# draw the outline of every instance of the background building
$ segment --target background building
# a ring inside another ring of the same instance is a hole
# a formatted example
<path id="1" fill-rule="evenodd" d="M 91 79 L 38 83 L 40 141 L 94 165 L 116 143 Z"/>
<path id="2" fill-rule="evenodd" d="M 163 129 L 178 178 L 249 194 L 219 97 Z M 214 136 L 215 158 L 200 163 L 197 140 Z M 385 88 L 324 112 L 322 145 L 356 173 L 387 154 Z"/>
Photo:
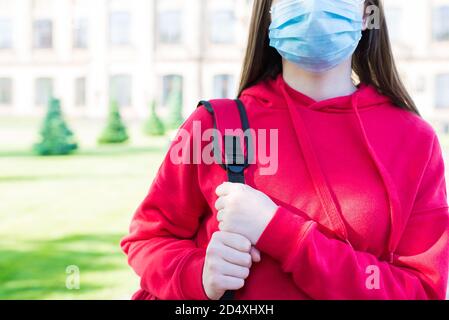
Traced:
<path id="1" fill-rule="evenodd" d="M 423 116 L 434 124 L 439 131 L 449 134 L 449 0 L 385 0 L 386 12 L 395 53 L 403 80 L 410 91 Z"/>
<path id="2" fill-rule="evenodd" d="M 233 97 L 236 91 L 247 34 L 252 0 L 94 0 L 0 0 L 0 114 L 29 115 L 42 113 L 47 97 L 53 94 L 61 98 L 66 113 L 76 116 L 97 117 L 105 116 L 110 98 L 118 100 L 126 117 L 141 117 L 147 115 L 149 102 L 154 99 L 158 102 L 160 113 L 166 112 L 166 101 L 172 90 L 182 89 L 185 114 L 191 113 L 200 98 Z M 449 133 L 449 0 L 385 0 L 390 29 L 401 74 L 425 117 L 435 123 L 441 129 Z"/>
<path id="3" fill-rule="evenodd" d="M 247 0 L 151 0 L 0 0 L 0 114 L 27 115 L 41 113 L 49 95 L 54 94 L 62 99 L 64 109 L 69 114 L 93 117 L 105 115 L 109 99 L 117 99 L 127 116 L 141 116 L 146 114 L 149 102 L 154 99 L 159 103 L 162 113 L 167 99 L 176 82 L 180 82 L 187 114 L 193 109 L 199 97 L 217 97 L 234 96 L 246 34 L 250 4 Z"/>
<path id="4" fill-rule="evenodd" d="M 168 113 L 167 102 L 181 89 L 185 115 L 189 115 L 200 98 L 234 97 L 245 47 L 252 0 L 0 0 L 0 271 L 0 299 L 83 299 L 129 299 L 138 287 L 140 280 L 130 268 L 118 244 L 128 232 L 129 222 L 139 203 L 144 199 L 166 153 L 174 132 L 161 137 L 145 135 L 143 128 L 150 101 L 157 100 L 160 114 Z M 403 78 L 424 115 L 444 131 L 449 132 L 449 0 L 385 0 L 395 52 Z M 50 95 L 60 98 L 70 127 L 80 147 L 77 153 L 63 157 L 37 157 L 32 149 L 35 143 L 41 141 L 40 133 L 46 103 Z M 129 143 L 116 145 L 98 145 L 98 139 L 106 124 L 105 117 L 110 99 L 116 99 L 121 105 L 130 138 Z M 449 135 L 439 135 L 446 165 L 449 161 Z M 81 282 L 79 290 L 72 290 L 76 279 L 78 273 Z"/>

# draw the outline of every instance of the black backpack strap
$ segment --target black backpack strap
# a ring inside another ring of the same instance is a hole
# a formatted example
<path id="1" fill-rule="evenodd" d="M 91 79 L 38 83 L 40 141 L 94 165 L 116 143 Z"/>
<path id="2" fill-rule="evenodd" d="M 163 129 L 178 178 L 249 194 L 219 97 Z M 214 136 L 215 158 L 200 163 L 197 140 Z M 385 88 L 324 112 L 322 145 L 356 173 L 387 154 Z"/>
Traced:
<path id="1" fill-rule="evenodd" d="M 220 132 L 223 140 L 221 145 L 218 140 L 220 138 L 214 135 L 214 156 L 223 169 L 227 172 L 228 181 L 235 183 L 245 183 L 245 169 L 248 167 L 253 155 L 252 149 L 253 147 L 251 134 L 249 131 L 249 124 L 247 114 L 244 105 L 241 100 L 232 100 L 220 99 L 222 100 L 201 101 L 198 106 L 204 106 L 214 118 L 214 128 Z M 219 300 L 234 300 L 235 291 L 228 290 Z M 231 129 L 233 130 L 240 129 L 245 135 L 226 135 L 226 129 Z"/>
<path id="2" fill-rule="evenodd" d="M 236 183 L 245 183 L 244 171 L 248 166 L 253 154 L 252 149 L 252 138 L 249 130 L 249 124 L 247 114 L 244 105 L 241 100 L 219 99 L 221 100 L 201 101 L 198 106 L 204 106 L 213 117 L 214 121 L 214 129 L 221 133 L 222 141 L 218 141 L 220 137 L 214 136 L 214 156 L 220 166 L 227 171 L 228 181 Z M 232 130 L 241 134 L 233 135 L 227 134 L 226 130 Z"/>

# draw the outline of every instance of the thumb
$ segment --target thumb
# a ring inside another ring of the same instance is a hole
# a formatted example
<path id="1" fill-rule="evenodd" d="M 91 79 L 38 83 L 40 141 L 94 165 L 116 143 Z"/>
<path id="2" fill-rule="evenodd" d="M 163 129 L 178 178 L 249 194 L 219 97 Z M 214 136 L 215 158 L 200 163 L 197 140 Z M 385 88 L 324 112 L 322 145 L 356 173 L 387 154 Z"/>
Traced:
<path id="1" fill-rule="evenodd" d="M 252 261 L 257 263 L 261 261 L 261 256 L 260 251 L 253 246 L 254 247 L 251 247 L 250 252 L 251 258 L 252 256 Z"/>

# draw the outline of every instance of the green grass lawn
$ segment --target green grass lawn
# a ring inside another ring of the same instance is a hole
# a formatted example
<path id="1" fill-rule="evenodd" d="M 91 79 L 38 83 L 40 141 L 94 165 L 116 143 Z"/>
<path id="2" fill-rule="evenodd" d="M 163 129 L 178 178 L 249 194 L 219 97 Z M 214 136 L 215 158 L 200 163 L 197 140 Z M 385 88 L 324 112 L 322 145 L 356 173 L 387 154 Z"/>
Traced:
<path id="1" fill-rule="evenodd" d="M 36 157 L 28 150 L 37 137 L 39 122 L 34 119 L 0 118 L 0 299 L 128 299 L 138 287 L 138 279 L 127 265 L 126 256 L 121 252 L 119 241 L 127 232 L 130 220 L 136 208 L 143 199 L 160 164 L 168 143 L 168 138 L 149 138 L 141 135 L 140 125 L 131 125 L 132 143 L 122 146 L 96 147 L 95 139 L 101 128 L 97 121 L 69 121 L 80 141 L 81 149 L 76 155 L 61 157 Z M 80 290 L 70 290 L 66 289 L 66 267 L 76 265 L 80 271 Z"/>
<path id="2" fill-rule="evenodd" d="M 142 135 L 139 123 L 131 125 L 132 143 L 122 146 L 97 147 L 95 140 L 102 127 L 97 121 L 69 121 L 80 141 L 81 149 L 76 155 L 64 157 L 36 157 L 30 151 L 30 147 L 37 138 L 39 123 L 36 119 L 10 118 L 0 118 L 0 299 L 128 299 L 138 287 L 138 279 L 127 265 L 126 258 L 119 246 L 119 241 L 127 232 L 131 216 L 147 192 L 153 177 L 161 162 L 168 143 L 168 138 L 149 138 Z M 72 265 L 79 267 L 81 281 L 79 290 L 67 290 L 66 285 L 66 268 Z M 447 156 L 449 139 L 442 136 L 443 148 Z"/>

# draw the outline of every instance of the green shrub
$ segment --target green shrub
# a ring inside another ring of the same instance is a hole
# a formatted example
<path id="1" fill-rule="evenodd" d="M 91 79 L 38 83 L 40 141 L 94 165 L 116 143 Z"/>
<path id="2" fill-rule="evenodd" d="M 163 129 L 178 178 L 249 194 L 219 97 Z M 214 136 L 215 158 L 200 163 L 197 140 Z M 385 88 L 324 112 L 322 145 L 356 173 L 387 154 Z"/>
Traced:
<path id="1" fill-rule="evenodd" d="M 110 108 L 106 126 L 98 139 L 98 144 L 117 144 L 126 142 L 129 138 L 126 127 L 123 122 L 121 117 L 118 102 L 114 101 L 110 103 Z"/>
<path id="2" fill-rule="evenodd" d="M 47 156 L 52 155 L 66 155 L 71 153 L 79 147 L 76 142 L 72 131 L 68 127 L 63 118 L 61 107 L 60 100 L 53 98 L 49 100 L 47 115 L 46 113 L 40 134 L 41 136 L 41 141 L 33 146 L 33 150 L 39 155 Z"/>
<path id="3" fill-rule="evenodd" d="M 151 106 L 150 116 L 144 125 L 144 133 L 150 136 L 161 136 L 165 135 L 165 127 L 163 123 L 157 114 L 156 109 L 156 103 L 152 101 Z"/>

